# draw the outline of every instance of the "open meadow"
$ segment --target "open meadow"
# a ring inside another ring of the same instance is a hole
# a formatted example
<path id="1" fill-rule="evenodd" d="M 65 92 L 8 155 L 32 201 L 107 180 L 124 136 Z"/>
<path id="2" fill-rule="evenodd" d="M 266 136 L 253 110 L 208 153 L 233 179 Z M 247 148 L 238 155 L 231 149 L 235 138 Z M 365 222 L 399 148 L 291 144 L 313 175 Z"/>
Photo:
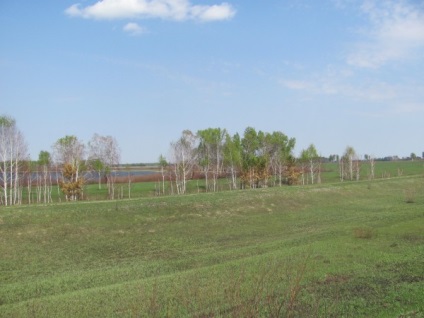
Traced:
<path id="1" fill-rule="evenodd" d="M 146 197 L 129 200 L 15 206 L 0 208 L 0 317 L 424 317 L 424 177 L 420 175 L 365 181 L 208 193 L 179 196 Z"/>

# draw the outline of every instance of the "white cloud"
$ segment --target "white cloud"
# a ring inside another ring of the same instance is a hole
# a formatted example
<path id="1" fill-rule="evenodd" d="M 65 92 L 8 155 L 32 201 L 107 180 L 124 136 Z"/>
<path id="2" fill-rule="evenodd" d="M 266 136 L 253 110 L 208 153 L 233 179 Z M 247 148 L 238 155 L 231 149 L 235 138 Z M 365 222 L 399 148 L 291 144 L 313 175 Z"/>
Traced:
<path id="1" fill-rule="evenodd" d="M 390 62 L 407 60 L 414 56 L 418 50 L 424 48 L 424 13 L 421 7 L 415 6 L 406 1 L 393 1 L 365 0 L 361 6 L 361 10 L 366 16 L 370 22 L 370 27 L 364 30 L 361 30 L 361 34 L 365 35 L 366 39 L 356 44 L 354 49 L 347 59 L 348 64 L 358 67 L 365 68 L 378 68 Z"/>
<path id="2" fill-rule="evenodd" d="M 224 3 L 220 5 L 204 6 L 193 6 L 190 11 L 192 17 L 206 22 L 209 21 L 224 20 L 232 18 L 234 16 L 235 12 L 231 5 L 227 4 L 228 3 Z"/>
<path id="3" fill-rule="evenodd" d="M 135 36 L 140 35 L 146 32 L 146 30 L 142 27 L 137 24 L 137 23 L 129 22 L 131 23 L 127 23 L 123 28 L 124 31 L 131 35 Z"/>
<path id="4" fill-rule="evenodd" d="M 91 5 L 83 7 L 79 4 L 74 4 L 64 11 L 71 17 L 80 17 L 90 19 L 105 19 L 148 18 L 159 18 L 179 21 L 191 19 L 205 22 L 231 19 L 235 14 L 235 10 L 230 4 L 226 3 L 214 5 L 191 5 L 188 0 L 101 0 Z"/>

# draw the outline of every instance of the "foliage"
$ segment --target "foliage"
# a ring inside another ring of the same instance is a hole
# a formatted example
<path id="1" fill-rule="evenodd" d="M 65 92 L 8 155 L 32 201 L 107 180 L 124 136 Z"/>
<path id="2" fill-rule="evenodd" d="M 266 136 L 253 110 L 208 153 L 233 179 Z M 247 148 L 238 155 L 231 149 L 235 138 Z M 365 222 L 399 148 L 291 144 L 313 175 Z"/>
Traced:
<path id="1" fill-rule="evenodd" d="M 2 115 L 1 117 L 0 115 L 0 127 L 5 128 L 11 128 L 15 126 L 16 125 L 16 121 L 15 119 L 11 117 L 6 115 Z"/>
<path id="2" fill-rule="evenodd" d="M 189 130 L 183 130 L 182 135 L 178 141 L 171 143 L 172 154 L 173 158 L 174 174 L 177 192 L 179 194 L 185 194 L 187 186 L 187 181 L 192 173 L 197 159 L 196 152 L 196 135 Z"/>
<path id="3" fill-rule="evenodd" d="M 57 140 L 53 147 L 57 163 L 62 164 L 69 163 L 74 167 L 78 168 L 84 158 L 85 148 L 84 144 L 74 135 L 68 135 Z"/>
<path id="4" fill-rule="evenodd" d="M 62 170 L 61 179 L 59 183 L 60 188 L 65 195 L 67 201 L 69 200 L 73 201 L 82 198 L 82 189 L 84 183 L 84 179 L 81 175 L 85 167 L 84 163 L 85 145 L 75 136 L 66 136 L 57 140 L 53 147 L 55 152 L 56 164 L 62 166 Z"/>
<path id="5" fill-rule="evenodd" d="M 66 200 L 74 201 L 79 199 L 82 197 L 84 181 L 84 178 L 80 177 L 77 177 L 77 168 L 66 162 L 63 166 L 62 173 L 63 179 L 59 183 L 62 192 L 65 194 Z"/>
<path id="6" fill-rule="evenodd" d="M 341 181 L 348 180 L 360 180 L 360 172 L 361 162 L 353 147 L 347 146 L 345 151 L 343 155 L 339 160 L 339 172 Z"/>
<path id="7" fill-rule="evenodd" d="M 302 184 L 308 183 L 309 179 L 310 179 L 312 185 L 314 182 L 321 183 L 321 168 L 320 159 L 317 151 L 315 146 L 312 143 L 308 148 L 301 151 L 300 158 L 301 168 L 302 180 Z M 305 174 L 307 179 L 305 182 Z"/>
<path id="8" fill-rule="evenodd" d="M 120 152 L 118 144 L 115 138 L 111 136 L 102 136 L 98 134 L 94 134 L 92 138 L 88 143 L 89 151 L 88 161 L 91 168 L 97 172 L 98 176 L 98 180 L 99 190 L 101 187 L 101 180 L 103 176 L 107 179 L 108 195 L 110 199 L 114 199 L 115 196 L 114 189 L 115 178 L 112 174 L 113 167 L 118 165 L 120 160 Z"/>
<path id="9" fill-rule="evenodd" d="M 228 133 L 225 138 L 225 142 L 223 152 L 224 167 L 226 167 L 226 170 L 230 177 L 230 189 L 238 189 L 238 178 L 242 165 L 242 149 L 240 136 L 236 133 L 232 138 Z"/>
<path id="10" fill-rule="evenodd" d="M 50 153 L 47 151 L 40 151 L 38 160 L 38 164 L 42 166 L 46 166 L 50 165 L 52 160 L 51 157 Z"/>
<path id="11" fill-rule="evenodd" d="M 210 128 L 203 130 L 199 130 L 197 133 L 197 137 L 199 140 L 197 151 L 198 165 L 202 168 L 203 172 L 206 182 L 206 190 L 208 190 L 209 186 L 208 182 L 209 178 L 210 173 L 213 181 L 212 188 L 213 191 L 217 191 L 218 179 L 221 175 L 223 171 L 224 158 L 224 142 L 226 138 L 227 134 L 226 129 L 222 130 L 219 128 Z"/>
<path id="12" fill-rule="evenodd" d="M 245 186 L 252 188 L 262 187 L 266 187 L 271 176 L 273 175 L 275 180 L 279 180 L 281 186 L 284 173 L 288 171 L 288 161 L 293 149 L 295 145 L 295 139 L 290 139 L 281 132 L 265 133 L 261 131 L 257 132 L 253 127 L 247 127 L 241 140 L 241 156 L 242 160 L 241 171 L 241 178 Z M 293 174 L 289 177 L 294 178 Z"/>
<path id="13" fill-rule="evenodd" d="M 296 159 L 292 156 L 288 156 L 286 161 L 287 165 L 287 174 L 286 172 L 287 177 L 287 181 L 288 185 L 293 185 L 298 184 L 300 175 L 301 175 L 301 172 L 296 163 Z"/>

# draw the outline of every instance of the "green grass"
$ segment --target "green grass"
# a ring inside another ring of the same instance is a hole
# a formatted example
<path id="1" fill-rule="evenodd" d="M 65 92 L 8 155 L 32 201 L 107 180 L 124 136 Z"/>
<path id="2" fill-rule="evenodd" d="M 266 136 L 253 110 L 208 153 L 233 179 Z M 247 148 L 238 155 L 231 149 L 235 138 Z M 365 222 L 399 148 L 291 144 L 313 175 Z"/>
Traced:
<path id="1" fill-rule="evenodd" d="M 375 161 L 375 166 L 374 175 L 375 179 L 386 179 L 396 177 L 419 175 L 424 176 L 424 160 L 408 161 L 401 161 Z M 337 182 L 340 180 L 339 175 L 339 167 L 337 163 L 326 163 L 321 167 L 323 168 L 322 177 L 322 183 L 328 183 Z M 371 171 L 369 163 L 365 162 L 361 162 L 360 175 L 360 180 L 368 180 L 370 175 L 370 171 Z"/>
<path id="2" fill-rule="evenodd" d="M 416 176 L 362 182 L 323 184 L 316 186 L 274 188 L 165 197 L 147 197 L 130 200 L 52 204 L 47 206 L 19 206 L 0 209 L 0 317 L 248 317 L 424 317 L 424 178 Z M 409 193 L 413 193 L 413 201 L 409 203 Z"/>

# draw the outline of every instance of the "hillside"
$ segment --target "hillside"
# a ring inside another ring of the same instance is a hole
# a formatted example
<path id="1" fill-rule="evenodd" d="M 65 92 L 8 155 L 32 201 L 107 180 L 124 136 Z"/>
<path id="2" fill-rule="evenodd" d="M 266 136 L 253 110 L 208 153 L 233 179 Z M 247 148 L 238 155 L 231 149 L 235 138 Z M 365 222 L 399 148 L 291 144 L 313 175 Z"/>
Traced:
<path id="1" fill-rule="evenodd" d="M 402 177 L 370 182 L 338 183 L 314 186 L 274 188 L 104 202 L 88 202 L 42 206 L 23 206 L 0 209 L 0 317 L 70 317 L 148 316 L 153 317 L 215 317 L 276 316 L 369 317 L 422 317 L 424 313 L 422 298 L 424 290 L 424 179 L 420 177 Z"/>

